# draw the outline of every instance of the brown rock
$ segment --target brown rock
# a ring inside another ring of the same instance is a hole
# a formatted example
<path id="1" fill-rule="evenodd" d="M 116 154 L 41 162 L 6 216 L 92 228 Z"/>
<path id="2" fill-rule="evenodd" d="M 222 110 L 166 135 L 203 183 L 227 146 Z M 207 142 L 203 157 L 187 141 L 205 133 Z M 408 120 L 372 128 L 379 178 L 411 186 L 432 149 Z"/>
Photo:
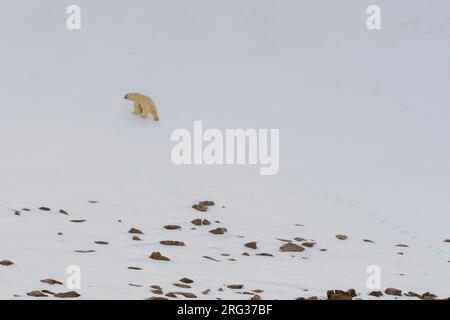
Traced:
<path id="1" fill-rule="evenodd" d="M 181 295 L 186 298 L 193 299 L 198 297 L 193 293 L 189 292 L 188 292 L 177 292 L 174 294 Z"/>
<path id="2" fill-rule="evenodd" d="M 256 294 L 249 300 L 262 300 L 261 296 L 257 294 Z"/>
<path id="3" fill-rule="evenodd" d="M 397 244 L 396 247 L 409 247 L 409 245 L 403 244 Z"/>
<path id="4" fill-rule="evenodd" d="M 221 262 L 220 261 L 211 257 L 207 256 L 203 256 L 203 258 L 217 262 Z"/>
<path id="5" fill-rule="evenodd" d="M 215 228 L 217 229 L 210 230 L 210 234 L 211 233 L 218 235 L 222 235 L 227 232 L 227 229 L 225 228 Z"/>
<path id="6" fill-rule="evenodd" d="M 168 246 L 185 246 L 185 243 L 181 241 L 165 240 L 161 241 L 160 240 L 160 244 Z"/>
<path id="7" fill-rule="evenodd" d="M 34 297 L 47 297 L 49 296 L 40 291 L 36 290 L 37 291 L 32 291 L 26 294 L 29 296 Z"/>
<path id="8" fill-rule="evenodd" d="M 437 300 L 438 297 L 436 295 L 429 292 L 425 292 L 427 293 L 422 294 L 421 299 L 424 300 Z"/>
<path id="9" fill-rule="evenodd" d="M 143 232 L 139 229 L 135 228 L 131 228 L 128 232 L 128 233 L 135 234 L 143 234 Z"/>
<path id="10" fill-rule="evenodd" d="M 40 207 L 39 210 L 46 211 L 50 211 L 51 209 L 47 207 Z"/>
<path id="11" fill-rule="evenodd" d="M 151 259 L 155 260 L 166 261 L 170 261 L 170 259 L 164 256 L 159 252 L 153 252 L 150 256 Z"/>
<path id="12" fill-rule="evenodd" d="M 168 225 L 164 226 L 165 229 L 170 230 L 174 230 L 181 229 L 181 226 L 177 225 Z"/>
<path id="13" fill-rule="evenodd" d="M 234 284 L 226 286 L 230 289 L 242 289 L 243 287 L 243 285 L 239 284 Z"/>
<path id="14" fill-rule="evenodd" d="M 205 225 L 210 225 L 211 223 L 209 220 L 205 219 L 203 219 L 202 224 Z"/>
<path id="15" fill-rule="evenodd" d="M 59 298 L 74 298 L 81 297 L 79 296 L 81 295 L 74 291 L 70 291 L 68 292 L 64 292 L 55 294 L 54 297 Z"/>
<path id="16" fill-rule="evenodd" d="M 185 277 L 179 280 L 179 281 L 186 284 L 192 284 L 194 281 L 192 279 L 186 278 Z"/>
<path id="17" fill-rule="evenodd" d="M 60 208 L 59 213 L 66 215 L 69 215 L 65 210 L 61 209 Z"/>
<path id="18" fill-rule="evenodd" d="M 0 265 L 5 266 L 9 266 L 14 264 L 12 261 L 8 260 L 1 260 L 0 263 Z"/>
<path id="19" fill-rule="evenodd" d="M 141 238 L 137 236 L 134 236 L 133 235 L 132 240 L 137 241 L 141 241 L 142 239 Z"/>
<path id="20" fill-rule="evenodd" d="M 255 255 L 257 255 L 257 256 L 272 257 L 273 257 L 273 255 L 268 253 L 259 253 Z"/>
<path id="21" fill-rule="evenodd" d="M 396 296 L 400 296 L 402 295 L 402 291 L 398 289 L 394 288 L 388 288 L 385 290 L 385 294 L 390 295 Z"/>
<path id="22" fill-rule="evenodd" d="M 74 252 L 79 253 L 93 253 L 96 251 L 94 250 L 74 250 Z"/>
<path id="23" fill-rule="evenodd" d="M 134 287 L 140 287 L 138 288 L 142 287 L 142 285 L 134 284 L 133 283 L 129 283 L 128 285 Z"/>
<path id="24" fill-rule="evenodd" d="M 162 290 L 161 286 L 157 285 L 152 285 L 149 287 L 157 290 Z"/>
<path id="25" fill-rule="evenodd" d="M 375 243 L 371 240 L 367 239 L 363 239 L 364 242 L 373 243 Z"/>
<path id="26" fill-rule="evenodd" d="M 172 298 L 176 298 L 178 297 L 174 294 L 176 293 L 169 292 L 171 293 L 168 293 L 164 296 Z"/>
<path id="27" fill-rule="evenodd" d="M 296 241 L 301 242 L 306 241 L 306 239 L 302 237 L 297 237 L 293 239 Z"/>
<path id="28" fill-rule="evenodd" d="M 191 221 L 191 223 L 197 226 L 201 226 L 202 224 L 202 219 L 195 219 Z"/>
<path id="29" fill-rule="evenodd" d="M 299 245 L 292 243 L 286 243 L 286 244 L 280 247 L 279 250 L 282 252 L 301 252 L 305 250 L 304 248 Z"/>
<path id="30" fill-rule="evenodd" d="M 330 300 L 352 300 L 352 293 L 349 291 L 346 292 L 341 290 L 328 290 L 327 293 L 327 299 Z"/>
<path id="31" fill-rule="evenodd" d="M 245 252 L 244 253 L 243 251 L 242 256 L 250 256 L 249 253 Z"/>
<path id="32" fill-rule="evenodd" d="M 215 206 L 215 202 L 213 201 L 199 201 L 199 203 L 197 203 L 201 206 Z"/>
<path id="33" fill-rule="evenodd" d="M 256 289 L 251 291 L 254 293 L 262 293 L 265 291 L 260 289 Z"/>
<path id="34" fill-rule="evenodd" d="M 175 284 L 172 284 L 176 287 L 187 289 L 192 287 L 186 284 L 173 283 Z"/>
<path id="35" fill-rule="evenodd" d="M 447 240 L 443 240 L 445 241 L 443 242 L 450 243 L 450 239 L 445 239 Z"/>
<path id="36" fill-rule="evenodd" d="M 109 243 L 105 241 L 95 241 L 96 244 L 103 245 L 108 245 Z"/>
<path id="37" fill-rule="evenodd" d="M 207 289 L 201 292 L 203 293 L 201 294 L 205 295 L 210 294 L 208 293 L 212 290 L 211 289 Z"/>
<path id="38" fill-rule="evenodd" d="M 40 282 L 45 283 L 51 285 L 63 285 L 63 283 L 59 281 L 52 279 L 42 279 L 44 280 L 40 280 Z"/>
<path id="39" fill-rule="evenodd" d="M 250 243 L 246 243 L 244 246 L 248 248 L 255 249 L 257 249 L 257 242 L 248 242 Z"/>
<path id="40" fill-rule="evenodd" d="M 335 236 L 337 237 L 336 238 L 340 240 L 345 240 L 349 238 L 345 235 L 339 234 Z"/>
<path id="41" fill-rule="evenodd" d="M 150 298 L 146 300 L 169 300 L 167 298 L 163 297 L 150 297 Z"/>
<path id="42" fill-rule="evenodd" d="M 206 212 L 208 211 L 208 207 L 207 206 L 203 206 L 198 204 L 194 204 L 192 207 L 192 208 L 197 210 L 198 211 L 202 212 Z"/>
<path id="43" fill-rule="evenodd" d="M 352 297 L 356 297 L 357 295 L 356 290 L 354 289 L 350 289 L 346 291 L 348 292 L 347 293 L 351 295 Z"/>
<path id="44" fill-rule="evenodd" d="M 373 291 L 369 293 L 370 296 L 379 297 L 383 296 L 383 293 L 380 291 Z"/>
<path id="45" fill-rule="evenodd" d="M 160 289 L 155 289 L 150 291 L 154 294 L 162 295 L 163 293 L 164 292 Z"/>
<path id="46" fill-rule="evenodd" d="M 316 244 L 313 242 L 305 242 L 301 244 L 301 245 L 305 247 L 311 248 Z"/>
<path id="47" fill-rule="evenodd" d="M 292 242 L 292 240 L 280 238 L 276 238 L 276 240 L 284 242 L 288 242 L 288 243 Z"/>
<path id="48" fill-rule="evenodd" d="M 54 295 L 55 293 L 49 290 L 41 290 L 42 293 L 50 295 Z"/>
<path id="49" fill-rule="evenodd" d="M 87 221 L 85 220 L 70 220 L 70 222 L 75 223 L 82 223 Z"/>
<path id="50" fill-rule="evenodd" d="M 422 297 L 421 295 L 411 291 L 408 291 L 410 292 L 404 294 L 405 296 L 412 297 L 420 298 Z"/>
<path id="51" fill-rule="evenodd" d="M 138 271 L 142 270 L 142 268 L 136 267 L 128 267 L 129 270 L 133 270 Z"/>

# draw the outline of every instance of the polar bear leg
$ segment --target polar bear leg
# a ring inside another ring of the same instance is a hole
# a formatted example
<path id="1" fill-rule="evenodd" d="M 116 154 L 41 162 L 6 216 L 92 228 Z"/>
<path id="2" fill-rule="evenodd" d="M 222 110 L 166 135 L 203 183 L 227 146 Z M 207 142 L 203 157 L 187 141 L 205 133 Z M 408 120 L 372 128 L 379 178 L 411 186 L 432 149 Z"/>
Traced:
<path id="1" fill-rule="evenodd" d="M 148 108 L 141 108 L 142 111 L 141 112 L 140 116 L 145 119 L 147 119 L 149 111 Z"/>
<path id="2" fill-rule="evenodd" d="M 142 109 L 139 104 L 140 103 L 134 102 L 134 109 L 133 114 L 137 115 L 141 114 L 142 110 Z"/>
<path id="3" fill-rule="evenodd" d="M 156 110 L 152 110 L 151 112 L 152 118 L 154 121 L 159 121 L 159 118 L 158 114 Z"/>

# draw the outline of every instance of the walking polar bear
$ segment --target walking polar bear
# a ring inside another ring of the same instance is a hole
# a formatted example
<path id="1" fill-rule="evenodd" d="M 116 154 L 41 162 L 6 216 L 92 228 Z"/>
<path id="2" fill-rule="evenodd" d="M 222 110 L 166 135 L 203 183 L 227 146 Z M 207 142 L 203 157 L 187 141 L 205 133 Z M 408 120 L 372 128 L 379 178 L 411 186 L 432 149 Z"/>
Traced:
<path id="1" fill-rule="evenodd" d="M 124 99 L 132 101 L 134 105 L 134 109 L 133 114 L 138 115 L 140 115 L 142 118 L 147 119 L 149 112 L 151 115 L 153 120 L 155 121 L 159 121 L 159 118 L 156 106 L 152 99 L 151 98 L 138 93 L 129 93 L 125 95 Z"/>

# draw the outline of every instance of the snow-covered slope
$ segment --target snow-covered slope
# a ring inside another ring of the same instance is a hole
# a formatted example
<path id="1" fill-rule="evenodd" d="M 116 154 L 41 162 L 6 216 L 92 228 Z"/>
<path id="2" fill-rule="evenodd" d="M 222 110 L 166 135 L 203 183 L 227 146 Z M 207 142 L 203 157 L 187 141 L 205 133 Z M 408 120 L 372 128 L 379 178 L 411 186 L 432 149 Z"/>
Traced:
<path id="1" fill-rule="evenodd" d="M 66 30 L 66 9 L 72 2 L 44 0 L 38 2 L 16 1 L 5 4 L 0 12 L 1 35 L 0 84 L 0 260 L 10 260 L 15 264 L 0 267 L 0 298 L 25 298 L 32 290 L 70 291 L 64 286 L 50 286 L 39 281 L 50 277 L 65 283 L 67 266 L 80 265 L 82 289 L 77 289 L 83 299 L 143 299 L 154 296 L 149 285 L 160 285 L 165 293 L 180 291 L 191 292 L 200 298 L 249 299 L 241 292 L 261 289 L 263 299 L 290 299 L 313 296 L 324 297 L 328 289 L 356 289 L 362 299 L 369 298 L 367 266 L 380 266 L 382 288 L 391 287 L 422 293 L 429 290 L 440 297 L 450 296 L 450 244 L 443 241 L 450 237 L 448 118 L 450 67 L 450 22 L 448 1 L 321 1 L 191 0 L 153 1 L 139 0 L 78 1 L 82 11 L 82 31 Z M 262 177 L 257 166 L 174 166 L 170 159 L 172 131 L 178 128 L 192 129 L 194 120 L 202 120 L 207 128 L 279 128 L 281 133 L 280 174 Z M 124 95 L 133 90 L 152 96 L 160 109 L 160 124 L 134 117 Z M 373 3 L 382 7 L 383 30 L 370 32 L 366 27 L 366 7 Z M 298 236 L 314 241 L 316 245 L 299 253 L 279 252 L 279 247 Z M 190 207 L 199 200 L 215 200 L 216 206 L 201 214 Z M 195 281 L 190 288 L 178 288 L 172 285 L 185 276 Z M 157 250 L 171 259 L 166 262 L 149 259 L 149 255 Z M 161 246 L 160 240 L 184 241 L 185 247 Z M 142 241 L 133 241 L 130 227 L 143 230 Z M 211 226 L 193 226 L 192 219 L 209 219 Z M 224 235 L 212 235 L 209 230 L 220 227 L 228 228 Z M 250 241 L 257 241 L 258 250 L 243 247 Z M 181 225 L 181 230 L 163 229 L 168 224 Z M 245 285 L 241 290 L 226 288 L 231 284 Z M 345 241 L 334 238 L 337 233 L 349 236 Z M 58 213 L 59 208 L 68 211 L 68 216 Z M 53 209 L 49 212 L 37 209 L 42 206 Z M 269 252 L 273 257 L 255 255 Z"/>

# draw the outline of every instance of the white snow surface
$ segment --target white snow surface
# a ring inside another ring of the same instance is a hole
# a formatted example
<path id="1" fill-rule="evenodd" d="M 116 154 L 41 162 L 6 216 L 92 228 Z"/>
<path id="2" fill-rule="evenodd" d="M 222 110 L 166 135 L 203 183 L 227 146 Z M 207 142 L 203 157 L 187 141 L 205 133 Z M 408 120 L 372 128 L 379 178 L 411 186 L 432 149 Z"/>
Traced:
<path id="1" fill-rule="evenodd" d="M 240 292 L 262 289 L 262 299 L 291 299 L 314 296 L 325 298 L 327 289 L 356 289 L 361 299 L 370 299 L 366 268 L 377 264 L 381 269 L 381 291 L 388 287 L 421 293 L 429 291 L 443 298 L 450 296 L 450 243 L 443 242 L 450 237 L 450 150 L 448 146 L 450 106 L 450 2 L 446 0 L 347 1 L 263 0 L 115 0 L 77 1 L 82 11 L 82 30 L 66 30 L 66 9 L 73 1 L 60 0 L 14 1 L 3 4 L 0 13 L 0 88 L 0 258 L 15 262 L 10 266 L 0 266 L 0 299 L 35 299 L 25 294 L 34 290 L 69 291 L 68 287 L 43 284 L 40 279 L 53 278 L 65 283 L 67 266 L 78 265 L 81 269 L 81 299 L 145 299 L 152 296 L 149 285 L 160 285 L 164 292 L 191 292 L 203 299 L 250 299 Z M 259 166 L 175 166 L 170 159 L 172 131 L 178 128 L 192 129 L 194 120 L 201 120 L 208 128 L 280 128 L 280 173 L 275 176 L 259 176 Z M 132 106 L 122 98 L 126 92 L 148 93 L 157 103 L 162 121 L 155 123 L 131 115 Z M 279 252 L 280 238 L 293 240 L 296 236 L 316 241 L 316 246 L 299 253 Z M 382 31 L 366 30 L 366 7 L 375 3 L 382 7 Z M 217 203 L 208 213 L 199 213 L 190 207 L 199 200 L 213 200 Z M 194 280 L 191 289 L 182 289 L 172 286 L 183 276 Z M 143 230 L 142 241 L 132 241 L 128 230 L 133 227 Z M 186 247 L 161 246 L 160 240 L 185 241 Z M 167 262 L 148 259 L 155 250 L 172 259 Z M 196 227 L 189 222 L 197 218 L 209 219 L 213 225 Z M 208 233 L 215 227 L 227 227 L 225 236 Z M 258 250 L 243 247 L 249 241 L 258 241 Z M 165 230 L 163 225 L 180 224 L 181 230 Z M 243 290 L 227 289 L 229 284 L 244 284 Z M 335 234 L 347 234 L 347 241 L 336 240 Z M 50 213 L 37 209 L 42 206 L 51 207 Z M 273 257 L 255 256 L 262 252 L 271 253 Z M 92 253 L 78 253 L 73 250 L 96 250 Z M 59 208 L 68 211 L 69 217 L 58 213 Z M 209 287 L 212 291 L 205 296 L 200 293 Z M 75 219 L 85 219 L 83 223 L 69 222 Z M 109 245 L 93 243 L 102 240 Z"/>

